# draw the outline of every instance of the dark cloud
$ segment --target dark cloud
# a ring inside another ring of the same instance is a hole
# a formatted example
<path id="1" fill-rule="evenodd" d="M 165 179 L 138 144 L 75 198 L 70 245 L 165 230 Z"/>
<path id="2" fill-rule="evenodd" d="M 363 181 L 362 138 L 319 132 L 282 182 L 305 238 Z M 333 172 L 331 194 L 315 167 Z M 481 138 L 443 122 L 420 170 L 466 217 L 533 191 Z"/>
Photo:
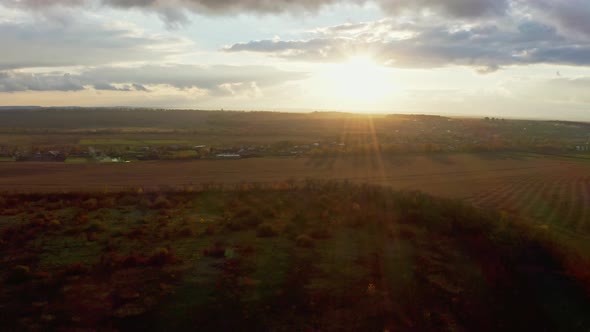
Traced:
<path id="1" fill-rule="evenodd" d="M 100 67 L 86 70 L 79 74 L 59 73 L 26 73 L 18 71 L 0 71 L 0 92 L 35 91 L 78 91 L 91 87 L 96 90 L 115 91 L 138 91 L 149 92 L 147 86 L 164 85 L 184 90 L 194 88 L 208 91 L 212 94 L 234 94 L 247 88 L 257 89 L 281 84 L 288 81 L 306 78 L 306 73 L 283 71 L 272 67 L 260 66 L 214 66 L 206 67 L 190 65 L 174 65 L 162 66 L 150 65 L 133 68 L 113 67 Z"/>
<path id="2" fill-rule="evenodd" d="M 168 20 L 185 20 L 186 17 L 182 14 L 183 9 L 200 13 L 210 13 L 221 14 L 243 12 L 272 13 L 291 12 L 313 12 L 325 6 L 337 4 L 354 4 L 361 5 L 367 3 L 376 3 L 388 12 L 395 13 L 405 10 L 429 10 L 457 17 L 475 17 L 504 14 L 508 7 L 508 0 L 370 0 L 239 0 L 93 0 L 0 0 L 1 4 L 36 10 L 53 6 L 60 6 L 89 5 L 98 2 L 104 5 L 119 8 L 135 8 L 159 11 L 162 13 L 162 17 Z"/>
<path id="3" fill-rule="evenodd" d="M 185 13 L 190 12 L 206 14 L 230 14 L 250 12 L 268 14 L 288 12 L 292 13 L 303 12 L 314 12 L 324 7 L 337 4 L 350 4 L 363 5 L 367 3 L 375 3 L 382 8 L 384 12 L 394 17 L 403 12 L 420 12 L 429 11 L 444 16 L 463 19 L 475 19 L 483 17 L 504 17 L 512 15 L 515 8 L 526 15 L 533 15 L 559 25 L 568 30 L 590 36 L 590 2 L 586 0 L 0 0 L 0 5 L 19 8 L 39 12 L 46 11 L 53 7 L 57 7 L 61 10 L 74 7 L 96 8 L 98 6 L 105 6 L 123 9 L 139 9 L 157 12 L 171 28 L 190 21 Z"/>
<path id="4" fill-rule="evenodd" d="M 355 54 L 367 54 L 383 65 L 399 67 L 413 67 L 428 68 L 452 65 L 471 66 L 481 73 L 488 73 L 509 65 L 522 65 L 542 63 L 584 66 L 590 65 L 590 43 L 583 44 L 560 34 L 554 27 L 535 21 L 524 21 L 505 26 L 487 23 L 463 25 L 446 22 L 399 23 L 390 19 L 361 24 L 336 26 L 316 30 L 313 37 L 305 40 L 264 40 L 239 43 L 223 48 L 227 52 L 238 52 L 245 51 L 263 53 L 286 59 L 304 61 L 325 61 L 336 62 L 344 60 Z"/>
<path id="5" fill-rule="evenodd" d="M 559 26 L 568 32 L 580 35 L 590 39 L 590 1 L 586 0 L 521 0 L 521 5 L 527 7 L 536 16 L 544 19 Z"/>
<path id="6" fill-rule="evenodd" d="M 362 3 L 365 0 L 299 0 L 297 1 L 289 0 L 189 0 L 104 0 L 102 2 L 107 5 L 124 8 L 183 8 L 199 12 L 212 12 L 221 13 L 228 12 L 251 11 L 265 13 L 275 13 L 292 10 L 298 10 L 311 11 L 316 10 L 322 6 L 342 2 Z"/>
<path id="7" fill-rule="evenodd" d="M 509 8 L 509 4 L 507 0 L 420 0 L 383 0 L 379 2 L 386 11 L 396 13 L 402 10 L 420 10 L 427 9 L 457 17 L 471 17 L 494 16 L 504 15 Z"/>
<path id="8" fill-rule="evenodd" d="M 18 7 L 34 9 L 41 9 L 53 6 L 78 6 L 87 4 L 91 1 L 85 0 L 1 0 L 0 3 L 7 6 L 14 7 Z"/>

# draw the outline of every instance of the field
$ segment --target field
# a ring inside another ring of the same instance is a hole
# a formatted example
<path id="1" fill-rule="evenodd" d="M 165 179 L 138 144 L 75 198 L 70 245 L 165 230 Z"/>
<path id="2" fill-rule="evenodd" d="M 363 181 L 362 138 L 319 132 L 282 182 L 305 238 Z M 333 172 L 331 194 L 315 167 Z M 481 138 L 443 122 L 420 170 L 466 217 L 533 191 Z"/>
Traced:
<path id="1" fill-rule="evenodd" d="M 420 190 L 434 195 L 463 200 L 484 208 L 493 208 L 532 219 L 538 223 L 570 230 L 580 234 L 590 234 L 590 177 L 587 172 L 590 165 L 588 159 L 519 153 L 480 153 L 476 154 L 416 154 L 391 157 L 335 158 L 262 158 L 238 160 L 167 161 L 118 164 L 72 163 L 0 163 L 0 190 L 7 192 L 31 193 L 38 192 L 108 192 L 142 188 L 146 190 L 201 188 L 205 185 L 224 185 L 231 187 L 241 183 L 273 184 L 289 180 L 295 182 L 311 179 L 331 180 L 382 185 L 403 190 Z"/>
<path id="2" fill-rule="evenodd" d="M 476 195 L 470 199 L 476 205 L 490 208 L 494 208 L 520 214 L 541 223 L 555 227 L 564 227 L 576 233 L 590 234 L 590 177 L 582 172 L 578 173 L 569 172 L 551 177 L 540 178 L 534 175 L 529 175 L 518 178 L 509 183 L 504 183 L 492 188 L 488 191 Z"/>
<path id="3" fill-rule="evenodd" d="M 396 115 L 368 116 L 338 113 L 303 114 L 133 110 L 46 110 L 26 112 L 0 112 L 0 243 L 0 325 L 8 330 L 156 330 L 221 330 L 324 331 L 358 330 L 369 331 L 590 331 L 590 125 L 582 123 Z M 45 162 L 56 154 L 66 157 L 65 162 Z M 241 159 L 223 160 L 223 154 L 240 155 Z"/>
<path id="4" fill-rule="evenodd" d="M 194 192 L 148 192 L 134 191 L 114 193 L 4 195 L 0 204 L 0 274 L 4 280 L 0 294 L 0 324 L 8 330 L 191 330 L 197 327 L 203 331 L 260 330 L 287 331 L 315 330 L 328 331 L 352 330 L 443 331 L 586 331 L 590 326 L 590 302 L 585 294 L 590 285 L 578 272 L 589 270 L 580 259 L 571 265 L 572 252 L 566 252 L 546 230 L 500 213 L 479 210 L 452 200 L 437 199 L 417 192 L 397 192 L 379 187 L 308 181 L 304 184 L 282 183 L 269 188 L 243 184 L 231 190 L 215 188 Z"/>
<path id="5" fill-rule="evenodd" d="M 588 164 L 587 160 L 521 153 L 479 153 L 475 154 L 417 154 L 394 156 L 377 156 L 334 158 L 262 158 L 235 160 L 162 161 L 120 164 L 102 164 L 92 163 L 80 165 L 71 165 L 67 163 L 0 163 L 0 190 L 22 192 L 55 191 L 114 190 L 143 187 L 148 188 L 197 186 L 204 183 L 233 184 L 242 182 L 274 183 L 286 180 L 327 179 L 379 184 L 391 186 L 397 189 L 419 189 L 434 194 L 455 198 L 467 198 L 502 185 L 510 185 L 513 181 L 538 178 L 549 179 L 566 179 L 570 177 L 583 177 Z"/>

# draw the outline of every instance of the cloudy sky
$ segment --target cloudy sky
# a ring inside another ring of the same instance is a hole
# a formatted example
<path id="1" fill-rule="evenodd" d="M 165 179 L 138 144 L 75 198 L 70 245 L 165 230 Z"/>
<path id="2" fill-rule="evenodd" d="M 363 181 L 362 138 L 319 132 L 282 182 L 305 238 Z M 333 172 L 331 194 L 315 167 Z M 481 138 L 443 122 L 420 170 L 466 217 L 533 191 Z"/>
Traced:
<path id="1" fill-rule="evenodd" d="M 85 106 L 111 106 L 116 105 L 203 109 L 334 110 L 399 113 L 403 112 L 590 120 L 590 0 L 194 0 L 0 0 L 0 105 Z"/>

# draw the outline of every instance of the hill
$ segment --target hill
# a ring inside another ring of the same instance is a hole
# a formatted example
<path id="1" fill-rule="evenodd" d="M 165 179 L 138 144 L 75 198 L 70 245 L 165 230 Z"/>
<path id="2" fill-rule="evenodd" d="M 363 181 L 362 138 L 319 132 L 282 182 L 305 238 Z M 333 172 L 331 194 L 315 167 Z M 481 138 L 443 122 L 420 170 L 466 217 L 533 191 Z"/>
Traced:
<path id="1" fill-rule="evenodd" d="M 381 187 L 309 181 L 303 184 L 281 183 L 272 186 L 240 185 L 230 190 L 213 187 L 197 192 L 137 192 L 36 195 L 5 195 L 0 202 L 1 269 L 3 282 L 0 292 L 0 325 L 11 330 L 109 329 L 140 330 L 274 330 L 383 330 L 414 331 L 448 330 L 485 331 L 583 331 L 590 328 L 590 282 L 583 277 L 589 266 L 571 259 L 579 255 L 541 228 L 501 213 L 476 209 L 456 201 L 436 198 L 417 192 L 400 192 Z"/>

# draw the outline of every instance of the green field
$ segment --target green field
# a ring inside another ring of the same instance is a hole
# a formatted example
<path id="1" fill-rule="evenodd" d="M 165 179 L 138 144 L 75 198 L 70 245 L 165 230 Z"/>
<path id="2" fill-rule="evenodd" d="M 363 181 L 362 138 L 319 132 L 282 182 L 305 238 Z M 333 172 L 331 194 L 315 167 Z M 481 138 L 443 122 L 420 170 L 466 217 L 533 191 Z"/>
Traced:
<path id="1" fill-rule="evenodd" d="M 245 184 L 230 190 L 209 189 L 196 192 L 129 192 L 93 194 L 5 195 L 0 199 L 0 270 L 4 281 L 0 290 L 0 324 L 9 330 L 114 329 L 155 331 L 200 329 L 205 331 L 236 330 L 300 331 L 379 330 L 417 331 L 442 330 L 490 331 L 513 330 L 587 331 L 590 326 L 590 282 L 581 273 L 588 270 L 585 260 L 572 260 L 582 254 L 583 247 L 566 246 L 546 230 L 505 214 L 478 210 L 453 200 L 438 199 L 416 192 L 399 192 L 379 187 L 309 181 L 305 184 L 281 183 L 266 188 Z"/>

